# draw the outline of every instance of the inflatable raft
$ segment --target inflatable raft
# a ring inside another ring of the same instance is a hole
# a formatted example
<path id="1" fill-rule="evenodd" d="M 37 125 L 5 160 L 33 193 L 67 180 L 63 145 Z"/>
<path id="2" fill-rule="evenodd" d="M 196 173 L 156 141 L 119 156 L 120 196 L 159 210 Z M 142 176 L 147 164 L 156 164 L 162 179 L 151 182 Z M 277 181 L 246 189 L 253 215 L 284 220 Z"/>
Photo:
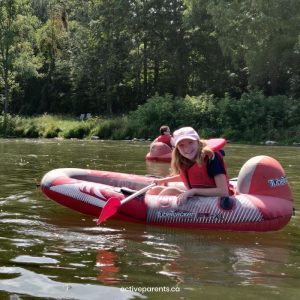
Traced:
<path id="1" fill-rule="evenodd" d="M 127 221 L 155 225 L 197 228 L 216 230 L 261 231 L 279 230 L 289 222 L 293 212 L 291 191 L 282 167 L 277 160 L 267 156 L 256 156 L 247 161 L 241 169 L 236 180 L 231 181 L 235 187 L 234 195 L 229 197 L 203 197 L 197 196 L 189 198 L 186 204 L 178 206 L 175 196 L 158 196 L 147 193 L 131 200 L 120 206 L 116 214 L 111 218 Z M 103 207 L 112 196 L 122 199 L 152 183 L 153 178 L 139 175 L 93 170 L 70 168 L 63 168 L 53 170 L 46 174 L 41 181 L 41 190 L 49 198 L 62 205 L 84 214 L 98 217 Z"/>
<path id="2" fill-rule="evenodd" d="M 171 161 L 172 151 L 172 149 L 166 144 L 162 142 L 152 142 L 150 146 L 150 150 L 146 155 L 146 160 L 152 161 L 169 162 Z M 223 138 L 214 138 L 206 141 L 208 145 L 211 149 L 215 151 L 220 149 L 224 147 L 227 141 Z"/>
<path id="3" fill-rule="evenodd" d="M 162 142 L 153 142 L 150 146 L 150 150 L 146 155 L 146 160 L 154 161 L 169 162 L 171 161 L 171 157 L 172 151 L 171 147 L 170 147 L 166 144 Z"/>

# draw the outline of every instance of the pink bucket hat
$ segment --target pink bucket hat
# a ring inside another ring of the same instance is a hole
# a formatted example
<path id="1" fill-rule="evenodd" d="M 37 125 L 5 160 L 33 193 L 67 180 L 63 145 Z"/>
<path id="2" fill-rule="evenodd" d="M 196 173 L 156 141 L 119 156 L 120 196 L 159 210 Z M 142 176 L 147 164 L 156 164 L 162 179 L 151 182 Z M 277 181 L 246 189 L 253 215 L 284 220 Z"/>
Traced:
<path id="1" fill-rule="evenodd" d="M 173 136 L 175 148 L 179 142 L 185 139 L 188 139 L 196 141 L 196 140 L 200 140 L 200 138 L 197 132 L 191 127 L 183 127 L 179 129 L 175 131 L 174 130 Z"/>

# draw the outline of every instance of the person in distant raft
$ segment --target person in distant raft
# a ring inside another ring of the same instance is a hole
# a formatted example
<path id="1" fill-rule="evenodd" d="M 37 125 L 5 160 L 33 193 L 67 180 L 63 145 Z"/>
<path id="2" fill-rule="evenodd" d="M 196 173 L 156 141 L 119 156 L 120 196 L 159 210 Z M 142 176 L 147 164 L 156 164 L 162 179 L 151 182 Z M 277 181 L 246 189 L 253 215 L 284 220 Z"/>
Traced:
<path id="1" fill-rule="evenodd" d="M 226 197 L 230 195 L 229 182 L 223 157 L 223 155 L 218 151 L 214 152 L 206 145 L 205 141 L 201 140 L 197 132 L 191 127 L 184 127 L 177 130 L 173 134 L 174 144 L 175 148 L 173 148 L 171 165 L 172 175 L 169 177 L 153 180 L 158 185 L 152 188 L 148 193 L 158 195 L 174 195 L 178 196 L 178 205 L 182 204 L 186 202 L 188 197 L 199 195 L 200 196 L 215 196 Z M 177 181 L 183 181 L 185 188 L 181 189 L 174 187 L 165 187 L 160 185 L 165 185 L 169 182 L 175 182 Z"/>
<path id="2" fill-rule="evenodd" d="M 172 149 L 174 147 L 173 142 L 173 140 L 170 129 L 168 126 L 165 125 L 161 126 L 159 132 L 160 130 L 160 135 L 152 142 L 161 142 L 166 144 Z"/>

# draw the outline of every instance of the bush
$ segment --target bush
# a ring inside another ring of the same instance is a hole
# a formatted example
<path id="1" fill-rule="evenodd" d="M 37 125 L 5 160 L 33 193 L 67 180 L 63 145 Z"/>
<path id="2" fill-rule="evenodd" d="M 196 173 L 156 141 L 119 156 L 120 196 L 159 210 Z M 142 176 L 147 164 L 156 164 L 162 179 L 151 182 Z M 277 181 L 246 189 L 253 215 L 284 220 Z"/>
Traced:
<path id="1" fill-rule="evenodd" d="M 20 121 L 21 120 L 19 116 L 13 116 L 9 114 L 5 114 L 7 115 L 1 115 L 0 118 L 0 135 L 5 136 L 15 136 L 15 129 L 17 125 Z"/>
<path id="2" fill-rule="evenodd" d="M 49 127 L 48 126 L 45 130 L 44 128 L 43 137 L 46 138 L 53 138 L 58 137 L 59 134 L 62 130 L 58 127 L 54 125 L 53 125 Z"/>
<path id="3" fill-rule="evenodd" d="M 163 97 L 157 95 L 151 98 L 143 105 L 139 106 L 137 110 L 130 113 L 128 119 L 137 136 L 146 138 L 150 137 L 152 138 L 158 135 L 160 126 L 164 125 L 168 125 L 171 129 L 173 131 L 183 126 L 189 126 L 193 127 L 198 131 L 203 133 L 203 137 L 208 137 L 217 133 L 216 119 L 219 117 L 216 105 L 216 99 L 211 95 L 203 94 L 197 97 L 186 96 L 185 98 L 173 98 L 168 94 Z"/>
<path id="4" fill-rule="evenodd" d="M 96 135 L 100 138 L 105 139 L 112 139 L 118 137 L 118 139 L 123 139 L 122 128 L 124 128 L 122 118 L 115 118 L 117 119 L 107 120 L 103 120 L 99 121 L 97 125 L 92 131 L 92 135 Z"/>
<path id="5" fill-rule="evenodd" d="M 170 95 L 160 96 L 156 95 L 151 98 L 143 105 L 139 106 L 137 110 L 129 113 L 128 120 L 131 124 L 131 128 L 134 128 L 137 137 L 141 137 L 145 138 L 157 136 L 158 135 L 160 126 L 165 125 L 163 124 L 170 126 L 170 128 L 174 128 L 176 121 L 176 117 L 174 117 L 175 111 L 179 109 L 175 104 L 176 101 Z"/>
<path id="6" fill-rule="evenodd" d="M 62 136 L 67 139 L 74 138 L 82 139 L 89 135 L 90 129 L 86 124 L 79 124 L 63 132 Z"/>
<path id="7" fill-rule="evenodd" d="M 31 122 L 28 124 L 27 124 L 23 132 L 24 136 L 24 137 L 31 138 L 38 138 L 40 136 L 39 133 L 39 129 L 37 125 Z"/>

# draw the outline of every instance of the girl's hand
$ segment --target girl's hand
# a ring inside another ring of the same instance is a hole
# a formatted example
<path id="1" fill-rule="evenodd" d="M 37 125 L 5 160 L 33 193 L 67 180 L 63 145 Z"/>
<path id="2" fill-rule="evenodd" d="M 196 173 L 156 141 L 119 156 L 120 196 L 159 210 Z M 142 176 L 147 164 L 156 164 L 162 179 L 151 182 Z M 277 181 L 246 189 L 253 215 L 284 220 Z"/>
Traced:
<path id="1" fill-rule="evenodd" d="M 167 181 L 166 182 L 165 178 L 162 178 L 158 179 L 154 179 L 153 182 L 157 185 L 166 185 Z"/>
<path id="2" fill-rule="evenodd" d="M 186 203 L 189 197 L 190 197 L 194 194 L 190 191 L 192 190 L 187 190 L 189 191 L 186 191 L 182 193 L 177 196 L 177 205 L 182 205 Z"/>
<path id="3" fill-rule="evenodd" d="M 180 176 L 178 175 L 174 175 L 176 176 L 171 176 L 163 178 L 154 179 L 154 181 L 152 181 L 158 185 L 162 185 L 167 186 L 168 183 L 171 182 L 176 182 L 180 181 Z"/>

